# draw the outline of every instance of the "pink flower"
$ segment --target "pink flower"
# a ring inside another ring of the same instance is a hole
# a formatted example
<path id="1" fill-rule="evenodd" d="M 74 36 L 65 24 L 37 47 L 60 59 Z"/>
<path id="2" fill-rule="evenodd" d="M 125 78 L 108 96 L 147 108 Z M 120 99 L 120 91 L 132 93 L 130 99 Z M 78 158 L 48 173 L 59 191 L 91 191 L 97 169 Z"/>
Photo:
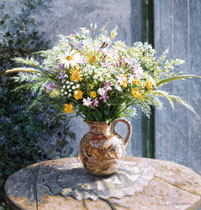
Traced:
<path id="1" fill-rule="evenodd" d="M 99 102 L 96 97 L 95 100 L 93 102 L 93 106 L 94 108 L 99 106 Z"/>
<path id="2" fill-rule="evenodd" d="M 112 90 L 111 85 L 111 83 L 107 81 L 106 81 L 104 85 L 103 84 L 103 88 L 104 88 L 106 92 L 109 91 L 111 91 Z"/>
<path id="3" fill-rule="evenodd" d="M 123 85 L 123 83 L 127 81 L 127 78 L 123 75 L 122 74 L 119 76 L 117 76 L 118 82 L 121 84 L 119 85 Z"/>
<path id="4" fill-rule="evenodd" d="M 115 67 L 118 68 L 120 67 L 120 65 L 118 61 L 116 64 L 115 62 Z"/>
<path id="5" fill-rule="evenodd" d="M 72 38 L 74 37 L 73 34 L 69 34 L 71 35 L 66 36 L 66 38 L 70 39 L 74 39 Z"/>
<path id="6" fill-rule="evenodd" d="M 131 68 L 131 72 L 135 73 L 135 77 L 140 80 L 141 79 L 143 74 L 143 70 L 141 66 L 139 65 L 141 64 L 135 64 L 134 67 Z"/>
<path id="7" fill-rule="evenodd" d="M 118 51 L 114 49 L 111 50 L 111 54 L 113 57 L 117 57 L 118 55 Z"/>
<path id="8" fill-rule="evenodd" d="M 125 57 L 124 60 L 124 62 L 128 64 L 132 64 L 132 60 L 129 58 Z"/>
<path id="9" fill-rule="evenodd" d="M 103 49 L 101 48 L 100 47 L 98 51 L 101 53 L 103 53 Z"/>
<path id="10" fill-rule="evenodd" d="M 87 97 L 87 99 L 83 99 L 83 105 L 87 107 L 89 107 L 92 103 L 91 98 Z"/>
<path id="11" fill-rule="evenodd" d="M 104 53 L 105 51 L 106 50 L 100 47 L 98 51 L 101 53 Z"/>
<path id="12" fill-rule="evenodd" d="M 106 103 L 107 101 L 108 98 L 109 100 L 109 95 L 108 97 L 107 92 L 106 92 L 100 97 L 98 98 L 101 99 Z"/>
<path id="13" fill-rule="evenodd" d="M 128 80 L 128 83 L 131 83 L 132 85 L 134 78 L 133 74 L 132 76 L 131 74 Z"/>
<path id="14" fill-rule="evenodd" d="M 86 64 L 87 63 L 87 59 L 83 56 L 82 58 L 81 56 L 80 63 L 81 64 Z"/>
<path id="15" fill-rule="evenodd" d="M 80 28 L 82 32 L 82 33 L 87 34 L 90 32 L 87 28 L 83 27 L 80 27 Z"/>
<path id="16" fill-rule="evenodd" d="M 103 63 L 103 67 L 110 67 L 112 65 L 109 63 L 105 63 L 107 62 Z"/>

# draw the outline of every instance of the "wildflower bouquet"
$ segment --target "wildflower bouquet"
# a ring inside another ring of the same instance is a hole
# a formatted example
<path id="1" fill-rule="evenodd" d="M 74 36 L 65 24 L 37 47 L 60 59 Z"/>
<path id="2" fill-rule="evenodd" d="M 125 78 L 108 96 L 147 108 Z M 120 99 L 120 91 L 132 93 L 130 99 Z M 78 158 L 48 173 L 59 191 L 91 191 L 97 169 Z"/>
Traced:
<path id="1" fill-rule="evenodd" d="M 176 74 L 173 70 L 175 65 L 181 64 L 182 60 L 166 60 L 166 52 L 163 53 L 161 57 L 157 59 L 155 55 L 155 51 L 149 44 L 140 42 L 134 43 L 133 47 L 128 47 L 123 41 L 115 40 L 117 32 L 116 28 L 108 34 L 105 27 L 98 31 L 93 25 L 90 30 L 81 27 L 78 33 L 68 36 L 61 36 L 58 44 L 51 49 L 39 52 L 43 59 L 40 63 L 33 58 L 15 58 L 16 61 L 32 67 L 18 68 L 6 71 L 6 73 L 19 72 L 15 79 L 19 82 L 29 82 L 22 84 L 19 88 L 25 87 L 31 89 L 37 96 L 36 101 L 41 101 L 50 103 L 54 105 L 60 112 L 64 111 L 68 114 L 74 112 L 86 121 L 92 121 L 107 122 L 108 124 L 116 118 L 128 116 L 134 116 L 136 111 L 134 107 L 139 106 L 145 114 L 150 114 L 150 106 L 163 107 L 159 97 L 166 97 L 173 107 L 172 100 L 175 100 L 187 107 L 193 109 L 179 98 L 159 89 L 164 84 L 174 80 L 197 76 Z"/>

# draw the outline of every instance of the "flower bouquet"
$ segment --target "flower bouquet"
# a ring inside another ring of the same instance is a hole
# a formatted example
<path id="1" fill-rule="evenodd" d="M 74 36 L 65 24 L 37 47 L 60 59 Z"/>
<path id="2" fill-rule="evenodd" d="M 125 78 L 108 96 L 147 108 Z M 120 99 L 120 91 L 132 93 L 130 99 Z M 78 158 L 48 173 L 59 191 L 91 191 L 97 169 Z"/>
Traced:
<path id="1" fill-rule="evenodd" d="M 66 36 L 60 36 L 59 42 L 51 49 L 37 53 L 42 57 L 42 61 L 38 62 L 33 58 L 16 58 L 17 63 L 18 62 L 32 67 L 17 68 L 5 71 L 6 73 L 19 72 L 14 78 L 17 82 L 23 83 L 19 88 L 27 88 L 36 94 L 36 100 L 33 104 L 39 101 L 51 103 L 61 113 L 63 111 L 68 114 L 75 113 L 86 121 L 91 123 L 90 125 L 92 130 L 96 127 L 94 133 L 108 129 L 104 126 L 115 127 L 113 121 L 121 117 L 133 116 L 137 113 L 135 107 L 140 107 L 143 112 L 149 115 L 151 106 L 162 108 L 163 105 L 160 100 L 160 97 L 165 97 L 173 107 L 173 100 L 175 100 L 193 111 L 190 106 L 177 96 L 174 96 L 159 88 L 163 85 L 174 80 L 187 78 L 198 77 L 193 75 L 185 75 L 174 72 L 174 66 L 182 63 L 184 61 L 178 59 L 169 61 L 165 59 L 167 52 L 164 52 L 161 57 L 157 58 L 155 51 L 152 46 L 146 43 L 136 42 L 131 47 L 127 46 L 123 41 L 115 40 L 117 33 L 117 27 L 108 33 L 105 26 L 99 30 L 93 25 L 90 30 L 80 27 L 80 31 L 72 35 Z M 113 144 L 112 151 L 119 157 L 124 157 L 124 150 L 118 153 L 115 149 Z M 89 151 L 85 156 L 82 160 L 89 158 Z M 125 145 L 127 144 L 130 133 L 127 137 Z M 115 155 L 109 154 L 110 158 L 114 158 Z M 99 127 L 93 122 L 100 123 Z M 101 150 L 104 154 L 108 152 Z M 85 142 L 83 147 L 87 147 Z M 99 141 L 96 135 L 96 141 Z M 105 155 L 102 159 L 106 159 Z M 93 156 L 92 151 L 90 155 Z M 126 122 L 129 128 L 129 124 Z"/>

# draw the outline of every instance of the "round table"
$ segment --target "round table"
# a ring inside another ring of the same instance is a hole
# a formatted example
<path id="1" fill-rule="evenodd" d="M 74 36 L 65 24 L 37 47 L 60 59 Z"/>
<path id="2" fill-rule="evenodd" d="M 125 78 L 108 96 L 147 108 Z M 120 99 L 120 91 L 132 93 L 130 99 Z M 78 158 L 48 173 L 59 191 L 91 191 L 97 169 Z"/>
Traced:
<path id="1" fill-rule="evenodd" d="M 99 199 L 94 201 L 90 199 L 82 200 L 78 200 L 70 196 L 65 196 L 62 194 L 53 194 L 51 190 L 58 187 L 62 187 L 61 180 L 58 180 L 60 171 L 63 172 L 62 167 L 68 165 L 79 163 L 79 158 L 74 157 L 72 158 L 66 158 L 47 161 L 34 164 L 22 169 L 19 171 L 8 177 L 5 186 L 6 198 L 8 203 L 13 209 L 36 210 L 75 210 L 81 209 L 93 210 L 98 209 L 103 210 L 124 210 L 128 209 L 133 210 L 170 210 L 197 209 L 201 204 L 201 176 L 197 174 L 192 170 L 184 166 L 171 162 L 153 159 L 130 157 L 126 157 L 125 160 L 137 163 L 144 163 L 148 164 L 156 170 L 153 177 L 148 184 L 141 192 L 137 192 L 130 196 L 124 196 L 118 199 L 117 198 Z M 50 178 L 54 171 L 55 166 L 60 169 L 57 173 L 57 176 L 54 176 L 54 180 Z M 44 194 L 44 189 L 49 193 Z"/>

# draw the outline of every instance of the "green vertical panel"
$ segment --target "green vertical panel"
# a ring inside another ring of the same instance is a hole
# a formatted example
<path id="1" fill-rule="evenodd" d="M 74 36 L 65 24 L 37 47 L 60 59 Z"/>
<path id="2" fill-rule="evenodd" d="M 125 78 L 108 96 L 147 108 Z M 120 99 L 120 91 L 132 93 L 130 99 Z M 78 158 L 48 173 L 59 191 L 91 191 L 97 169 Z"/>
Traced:
<path id="1" fill-rule="evenodd" d="M 143 146 L 143 150 L 142 152 L 144 157 L 153 158 L 154 158 L 154 144 L 155 146 L 154 139 L 154 107 L 151 107 L 151 116 L 148 118 L 144 113 L 142 116 L 142 130 Z M 153 23 L 154 17 L 153 19 L 154 1 L 152 0 L 143 0 L 142 9 L 142 41 L 150 43 L 153 47 L 154 43 L 154 35 L 153 31 L 154 27 L 154 21 Z"/>

